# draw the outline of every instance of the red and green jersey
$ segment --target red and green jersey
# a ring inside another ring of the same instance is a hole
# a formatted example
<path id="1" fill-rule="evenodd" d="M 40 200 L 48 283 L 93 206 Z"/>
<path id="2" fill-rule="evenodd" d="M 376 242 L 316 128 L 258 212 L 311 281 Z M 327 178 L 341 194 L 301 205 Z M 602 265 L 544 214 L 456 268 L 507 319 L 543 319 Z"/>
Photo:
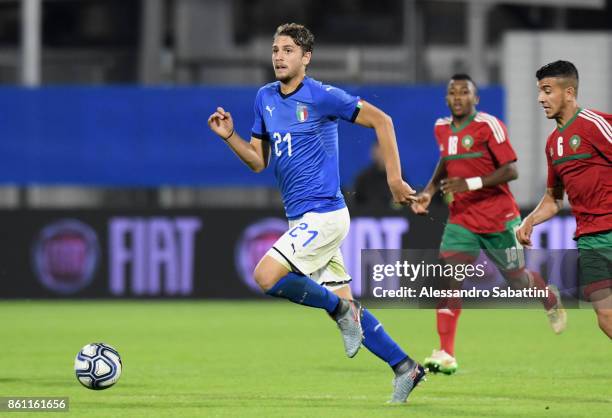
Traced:
<path id="1" fill-rule="evenodd" d="M 451 117 L 438 119 L 435 124 L 434 131 L 439 147 L 441 160 L 445 166 L 447 177 L 455 177 L 466 178 L 487 176 L 502 165 L 515 161 L 517 157 L 509 141 L 506 128 L 499 119 L 483 112 L 476 112 L 460 127 L 453 126 Z M 460 225 L 475 233 L 489 233 L 505 231 L 507 222 L 519 216 L 519 210 L 507 183 L 491 187 L 487 187 L 477 190 L 454 194 L 454 199 L 449 206 L 450 214 L 449 222 Z"/>
<path id="2" fill-rule="evenodd" d="M 612 230 L 612 115 L 588 109 L 581 109 L 562 127 L 557 127 L 548 137 L 546 145 L 546 153 L 548 165 L 548 174 L 547 185 L 549 189 L 562 183 L 566 192 L 577 223 L 576 236 Z"/>

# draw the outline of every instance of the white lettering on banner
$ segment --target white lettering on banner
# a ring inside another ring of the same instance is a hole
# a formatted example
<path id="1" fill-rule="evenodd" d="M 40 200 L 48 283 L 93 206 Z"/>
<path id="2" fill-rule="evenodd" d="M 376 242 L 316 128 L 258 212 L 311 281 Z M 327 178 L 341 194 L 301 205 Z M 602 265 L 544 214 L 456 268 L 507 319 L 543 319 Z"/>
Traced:
<path id="1" fill-rule="evenodd" d="M 361 282 L 361 249 L 401 249 L 403 235 L 409 231 L 409 222 L 406 218 L 400 217 L 388 217 L 382 218 L 358 217 L 352 219 L 350 231 L 345 240 L 342 246 L 342 252 L 346 267 L 352 278 L 351 288 L 355 297 L 359 297 L 362 295 Z"/>
<path id="2" fill-rule="evenodd" d="M 193 268 L 195 248 L 195 237 L 201 226 L 200 219 L 192 217 L 167 218 L 163 217 L 143 218 L 116 217 L 109 220 L 110 290 L 112 294 L 120 296 L 130 293 L 137 296 L 190 295 L 193 289 Z M 127 291 L 129 281 L 131 293 Z"/>

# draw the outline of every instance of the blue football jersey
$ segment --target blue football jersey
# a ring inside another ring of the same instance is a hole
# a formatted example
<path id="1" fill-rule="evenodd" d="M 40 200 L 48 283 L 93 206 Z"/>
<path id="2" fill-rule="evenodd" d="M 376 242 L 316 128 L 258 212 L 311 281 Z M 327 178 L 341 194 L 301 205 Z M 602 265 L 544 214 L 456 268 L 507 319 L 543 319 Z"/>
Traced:
<path id="1" fill-rule="evenodd" d="M 280 82 L 269 83 L 258 91 L 254 106 L 254 122 L 251 136 L 270 141 L 271 151 L 270 165 L 273 170 L 281 192 L 287 217 L 292 220 L 308 212 L 328 212 L 346 207 L 340 190 L 338 146 L 338 119 L 354 122 L 361 106 L 358 97 L 352 96 L 340 89 L 324 84 L 307 76 L 294 92 L 285 95 L 280 92 Z"/>

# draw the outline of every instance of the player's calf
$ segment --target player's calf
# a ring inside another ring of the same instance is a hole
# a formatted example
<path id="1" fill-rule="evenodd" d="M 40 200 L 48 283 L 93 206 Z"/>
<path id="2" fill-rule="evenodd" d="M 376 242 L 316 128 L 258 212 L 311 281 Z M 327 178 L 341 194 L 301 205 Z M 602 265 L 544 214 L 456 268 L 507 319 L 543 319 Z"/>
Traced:
<path id="1" fill-rule="evenodd" d="M 502 271 L 502 273 L 511 286 L 516 289 L 536 288 L 539 290 L 545 290 L 548 288 L 547 296 L 539 299 L 547 311 L 554 309 L 556 306 L 561 305 L 561 301 L 557 294 L 559 292 L 552 291 L 552 287 L 547 286 L 542 276 L 536 272 L 523 269 L 518 269 L 514 270 Z"/>
<path id="2" fill-rule="evenodd" d="M 443 298 L 437 303 L 436 316 L 437 330 L 440 342 L 440 350 L 450 354 L 451 356 L 454 355 L 455 340 L 459 318 L 462 311 L 462 298 Z"/>
<path id="3" fill-rule="evenodd" d="M 363 329 L 364 337 L 363 344 L 368 350 L 384 361 L 392 368 L 407 359 L 412 360 L 392 338 L 386 331 L 383 326 L 369 310 L 363 308 L 363 312 L 361 324 Z"/>
<path id="4" fill-rule="evenodd" d="M 557 334 L 563 333 L 567 326 L 567 312 L 564 308 L 559 289 L 554 285 L 547 285 L 542 277 L 539 273 L 522 268 L 520 269 L 501 271 L 507 281 L 513 288 L 518 289 L 536 288 L 538 290 L 542 290 L 546 291 L 546 296 L 539 299 L 545 309 L 549 323 L 553 331 Z"/>
<path id="5" fill-rule="evenodd" d="M 329 313 L 333 313 L 340 304 L 340 300 L 335 294 L 304 275 L 293 273 L 288 273 L 278 281 L 269 289 L 265 293 L 271 296 L 287 299 L 297 304 L 324 309 Z"/>
<path id="6" fill-rule="evenodd" d="M 368 309 L 364 308 L 361 311 L 361 327 L 363 335 L 363 345 L 371 352 L 389 365 L 392 369 L 397 365 L 407 359 L 412 360 L 391 337 L 385 330 L 381 323 L 378 320 Z M 347 285 L 335 288 L 334 293 L 342 299 L 351 300 L 353 299 L 350 287 Z"/>
<path id="7" fill-rule="evenodd" d="M 267 295 L 287 299 L 295 303 L 302 305 L 324 309 L 330 314 L 338 307 L 340 299 L 332 292 L 312 280 L 308 277 L 301 274 L 290 272 L 281 264 L 271 257 L 265 256 L 259 263 L 255 269 L 254 276 L 255 280 Z"/>

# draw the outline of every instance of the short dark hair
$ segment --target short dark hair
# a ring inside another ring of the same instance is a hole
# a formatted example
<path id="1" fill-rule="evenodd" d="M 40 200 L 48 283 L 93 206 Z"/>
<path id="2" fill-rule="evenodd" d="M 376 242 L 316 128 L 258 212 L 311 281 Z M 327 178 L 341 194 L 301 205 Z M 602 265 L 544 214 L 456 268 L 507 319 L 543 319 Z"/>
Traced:
<path id="1" fill-rule="evenodd" d="M 543 78 L 552 77 L 565 78 L 574 81 L 574 86 L 577 91 L 579 79 L 578 71 L 574 64 L 568 61 L 558 60 L 551 63 L 545 65 L 538 69 L 535 75 L 538 81 L 542 80 Z"/>
<path id="2" fill-rule="evenodd" d="M 476 94 L 478 91 L 478 87 L 476 84 L 468 74 L 464 73 L 457 73 L 453 75 L 452 75 L 450 79 L 450 81 L 459 81 L 463 80 L 471 82 L 475 89 Z"/>
<path id="3" fill-rule="evenodd" d="M 274 37 L 275 38 L 278 36 L 287 36 L 291 37 L 295 44 L 301 47 L 304 52 L 312 52 L 314 43 L 314 36 L 310 30 L 303 25 L 295 23 L 286 23 L 279 26 L 276 30 Z"/>

